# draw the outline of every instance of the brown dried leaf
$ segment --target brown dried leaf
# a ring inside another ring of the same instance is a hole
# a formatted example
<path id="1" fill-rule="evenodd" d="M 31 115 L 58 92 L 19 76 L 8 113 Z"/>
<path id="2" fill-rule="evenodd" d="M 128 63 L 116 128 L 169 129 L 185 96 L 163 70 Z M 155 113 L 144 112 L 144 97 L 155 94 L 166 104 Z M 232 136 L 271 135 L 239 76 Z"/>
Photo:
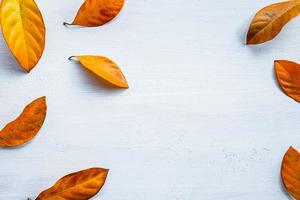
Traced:
<path id="1" fill-rule="evenodd" d="M 22 145 L 28 142 L 33 138 L 34 138 L 42 126 L 46 116 L 47 107 L 46 104 L 46 97 L 42 97 L 37 99 L 25 107 L 25 108 L 19 117 L 15 120 L 6 125 L 0 132 L 0 147 L 13 147 L 17 146 Z"/>
<path id="2" fill-rule="evenodd" d="M 247 38 L 247 44 L 260 44 L 273 39 L 273 38 L 279 34 L 284 25 L 294 18 L 299 15 L 300 11 L 300 0 L 290 0 L 292 1 L 287 1 L 273 4 L 266 7 L 262 9 L 257 13 L 252 21 L 248 31 Z"/>
<path id="3" fill-rule="evenodd" d="M 282 162 L 281 173 L 282 181 L 284 186 L 290 195 L 296 199 L 296 200 L 300 200 L 300 155 L 298 151 L 292 147 L 290 147 L 288 151 L 286 153 L 284 157 Z"/>
<path id="4" fill-rule="evenodd" d="M 124 6 L 125 0 L 85 0 L 85 1 L 80 8 L 74 20 L 71 24 L 65 23 L 63 23 L 69 25 L 73 25 L 90 26 L 88 27 L 96 26 L 100 26 L 105 24 L 115 18 Z"/>
<path id="5" fill-rule="evenodd" d="M 96 195 L 100 190 L 104 184 L 109 170 L 100 168 L 93 168 L 73 173 L 63 177 L 59 180 L 50 188 L 40 193 L 36 200 L 87 200 L 92 197 Z"/>
<path id="6" fill-rule="evenodd" d="M 294 62 L 289 61 L 285 60 L 279 60 L 275 61 L 275 69 L 277 77 L 278 82 L 280 86 L 285 94 L 293 99 L 298 102 L 300 102 L 300 65 Z"/>

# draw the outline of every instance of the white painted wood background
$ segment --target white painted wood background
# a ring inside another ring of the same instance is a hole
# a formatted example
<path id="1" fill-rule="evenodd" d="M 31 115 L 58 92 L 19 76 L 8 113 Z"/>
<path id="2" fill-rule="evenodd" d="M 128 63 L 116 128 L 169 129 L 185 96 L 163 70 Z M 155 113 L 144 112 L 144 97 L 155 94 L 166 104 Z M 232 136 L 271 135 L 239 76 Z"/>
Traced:
<path id="1" fill-rule="evenodd" d="M 121 14 L 112 22 L 104 26 L 95 28 L 67 28 L 62 25 L 63 21 L 71 22 L 83 0 L 37 0 L 47 26 L 47 42 L 44 54 L 37 67 L 29 75 L 21 71 L 9 52 L 3 40 L 0 41 L 0 126 L 4 125 L 16 117 L 27 103 L 40 96 L 47 95 L 48 114 L 45 124 L 37 137 L 29 144 L 20 148 L 0 149 L 0 200 L 25 200 L 29 197 L 33 199 L 43 190 L 49 187 L 59 178 L 68 173 L 95 166 L 110 168 L 110 174 L 102 191 L 93 199 L 112 200 L 213 200 L 219 199 L 238 200 L 283 200 L 289 198 L 282 188 L 279 174 L 282 156 L 291 144 L 300 149 L 300 105 L 284 95 L 277 86 L 273 71 L 273 59 L 287 59 L 300 62 L 300 18 L 289 23 L 276 39 L 264 45 L 250 47 L 245 45 L 245 35 L 253 15 L 261 8 L 276 1 L 267 0 L 128 0 Z M 97 54 L 109 56 L 120 65 L 130 84 L 130 90 L 111 89 L 74 62 L 67 61 L 69 56 L 79 54 Z"/>

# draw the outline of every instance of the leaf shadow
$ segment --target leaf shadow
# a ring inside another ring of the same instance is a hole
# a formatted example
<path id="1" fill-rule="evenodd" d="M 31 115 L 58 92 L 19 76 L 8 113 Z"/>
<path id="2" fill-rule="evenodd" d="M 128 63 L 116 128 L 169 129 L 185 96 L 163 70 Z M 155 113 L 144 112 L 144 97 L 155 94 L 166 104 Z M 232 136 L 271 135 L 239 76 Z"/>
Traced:
<path id="1" fill-rule="evenodd" d="M 256 45 L 247 45 L 248 48 L 251 52 L 253 54 L 256 56 L 258 56 L 263 54 L 270 53 L 275 47 L 276 49 L 276 44 L 273 43 L 276 43 L 276 39 L 273 40 L 275 41 L 269 41 L 265 43 Z"/>
<path id="2" fill-rule="evenodd" d="M 18 146 L 14 147 L 0 147 L 0 150 L 3 151 L 14 151 L 23 149 L 25 146 L 30 145 L 28 144 L 32 142 L 28 142 L 28 143 Z"/>
<path id="3" fill-rule="evenodd" d="M 90 26 L 74 25 L 70 24 L 66 22 L 61 23 L 64 25 L 62 26 L 65 26 L 66 28 L 75 29 L 81 29 L 96 28 L 103 28 L 109 25 L 114 21 L 117 20 L 118 16 L 115 17 L 115 18 L 109 21 L 102 25 L 96 26 Z"/>
<path id="4" fill-rule="evenodd" d="M 244 22 L 242 23 L 244 24 L 240 25 L 239 29 L 237 31 L 237 37 L 239 40 L 239 42 L 245 46 L 246 46 L 246 37 L 250 22 L 251 22 L 251 17 L 248 18 L 250 19 Z"/>
<path id="5" fill-rule="evenodd" d="M 14 151 L 23 149 L 24 147 L 31 144 L 34 140 L 34 138 L 29 141 L 21 145 L 12 147 L 0 147 L 0 150 L 3 151 Z"/>
<path id="6" fill-rule="evenodd" d="M 25 75 L 28 73 L 26 72 L 20 67 L 18 63 L 13 56 L 10 51 L 10 50 L 7 45 L 3 37 L 0 37 L 0 58 L 1 56 L 0 62 L 0 66 L 7 66 L 8 71 L 12 73 L 16 76 Z"/>
<path id="7" fill-rule="evenodd" d="M 81 74 L 84 74 L 84 76 L 83 76 L 86 82 L 90 83 L 91 84 L 87 84 L 94 90 L 98 90 L 101 89 L 106 92 L 115 93 L 119 93 L 124 92 L 128 89 L 120 88 L 110 83 L 104 79 L 103 79 L 97 75 L 81 66 L 81 65 L 79 62 L 70 60 L 72 61 L 71 62 L 75 64 L 78 71 L 80 71 Z"/>
<path id="8" fill-rule="evenodd" d="M 70 29 L 79 29 L 90 28 L 94 28 L 92 27 L 88 27 L 77 25 L 68 24 L 67 22 L 63 22 L 62 25 L 67 28 Z"/>
<path id="9" fill-rule="evenodd" d="M 281 87 L 278 82 L 277 79 L 276 71 L 275 70 L 275 66 L 273 65 L 275 65 L 273 62 L 272 73 L 271 71 L 273 79 L 273 80 L 277 88 L 281 91 L 282 91 Z"/>

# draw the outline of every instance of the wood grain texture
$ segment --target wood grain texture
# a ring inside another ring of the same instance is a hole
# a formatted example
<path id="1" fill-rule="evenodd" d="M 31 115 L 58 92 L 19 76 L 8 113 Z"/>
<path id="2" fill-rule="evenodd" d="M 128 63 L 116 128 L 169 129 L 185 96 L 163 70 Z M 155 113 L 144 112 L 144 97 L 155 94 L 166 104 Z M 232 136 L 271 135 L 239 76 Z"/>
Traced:
<path id="1" fill-rule="evenodd" d="M 11 200 L 24 200 L 28 197 L 34 199 L 39 193 L 65 174 L 95 166 L 102 166 L 111 170 L 102 192 L 91 200 L 217 200 L 284 200 L 288 198 L 281 185 L 280 168 L 283 154 L 291 145 L 300 150 L 300 105 L 285 96 L 276 84 L 273 60 L 286 59 L 300 63 L 300 18 L 291 21 L 272 42 L 257 46 L 246 47 L 245 40 L 248 27 L 254 13 L 275 0 L 254 0 L 250 1 L 230 0 L 128 0 L 119 16 L 106 26 L 91 28 L 66 28 L 60 24 L 67 19 L 72 19 L 83 1 L 36 0 L 47 24 L 47 45 L 43 56 L 34 71 L 27 76 L 22 73 L 8 51 L 4 42 L 0 38 L 0 113 L 8 113 L 0 116 L 0 125 L 4 125 L 14 117 L 32 97 L 46 95 L 48 108 L 47 119 L 38 137 L 24 148 L 0 151 L 0 199 Z M 130 90 L 118 90 L 109 88 L 75 62 L 68 61 L 69 55 L 103 54 L 117 61 L 130 83 Z"/>

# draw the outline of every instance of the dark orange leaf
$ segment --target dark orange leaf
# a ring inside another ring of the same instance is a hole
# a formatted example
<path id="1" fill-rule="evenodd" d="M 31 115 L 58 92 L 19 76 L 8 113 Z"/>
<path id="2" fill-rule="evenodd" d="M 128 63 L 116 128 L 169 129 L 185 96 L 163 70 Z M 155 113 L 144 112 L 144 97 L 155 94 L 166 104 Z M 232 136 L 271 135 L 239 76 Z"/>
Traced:
<path id="1" fill-rule="evenodd" d="M 46 104 L 46 97 L 42 97 L 37 99 L 25 107 L 25 108 L 19 117 L 15 120 L 6 125 L 0 132 L 0 147 L 12 147 L 22 145 L 26 143 L 36 136 L 36 135 L 42 126 L 46 116 L 47 107 Z"/>
<path id="2" fill-rule="evenodd" d="M 50 188 L 40 193 L 36 200 L 87 200 L 97 194 L 105 183 L 108 173 L 108 169 L 96 168 L 89 169 L 73 173 L 63 177 L 59 180 Z"/>
<path id="3" fill-rule="evenodd" d="M 110 21 L 114 18 L 116 17 L 123 7 L 125 0 L 85 0 L 85 1 L 80 8 L 74 20 L 71 24 L 67 23 L 63 24 L 72 25 L 91 26 L 100 26 Z"/>
<path id="4" fill-rule="evenodd" d="M 273 4 L 266 7 L 262 9 L 257 13 L 252 21 L 248 31 L 247 38 L 247 44 L 259 44 L 271 40 L 276 36 L 277 36 L 285 24 L 295 17 L 299 15 L 300 11 L 300 0 L 290 0 L 292 1 L 287 1 Z"/>
<path id="5" fill-rule="evenodd" d="M 299 152 L 292 147 L 290 147 L 288 151 L 286 153 L 284 157 L 282 162 L 281 173 L 282 181 L 284 186 L 290 195 L 296 199 L 296 200 L 300 200 L 300 156 Z"/>
<path id="6" fill-rule="evenodd" d="M 294 62 L 289 61 L 285 60 L 278 60 L 276 61 L 275 62 L 275 69 L 277 77 L 278 82 L 280 86 L 286 95 L 299 102 L 300 102 L 300 65 Z"/>
<path id="7" fill-rule="evenodd" d="M 92 72 L 102 78 L 114 85 L 123 88 L 127 88 L 129 87 L 125 77 L 122 72 L 121 70 L 116 63 L 109 59 L 105 57 L 101 56 L 73 56 L 68 59 L 72 59 L 73 57 L 77 58 L 77 59 L 82 65 L 84 67 Z"/>

